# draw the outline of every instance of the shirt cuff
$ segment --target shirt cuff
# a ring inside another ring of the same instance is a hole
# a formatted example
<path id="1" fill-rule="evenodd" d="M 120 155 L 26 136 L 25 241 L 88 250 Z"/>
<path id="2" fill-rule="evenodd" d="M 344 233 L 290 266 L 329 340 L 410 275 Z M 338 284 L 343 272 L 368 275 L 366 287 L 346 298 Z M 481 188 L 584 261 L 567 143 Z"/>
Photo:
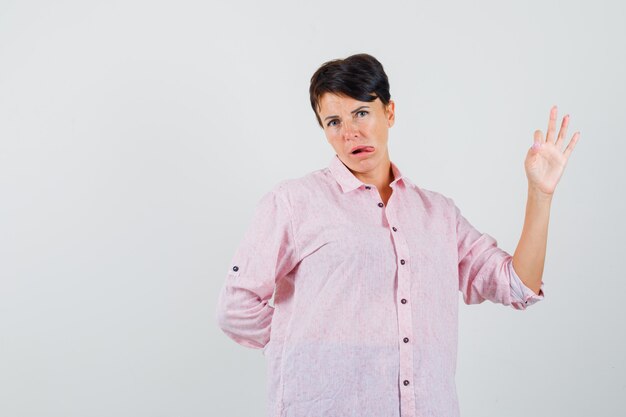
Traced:
<path id="1" fill-rule="evenodd" d="M 512 259 L 508 265 L 511 278 L 510 282 L 512 303 L 519 303 L 523 308 L 534 304 L 539 301 L 543 300 L 544 296 L 543 288 L 544 284 L 542 280 L 539 294 L 537 294 L 523 283 L 515 271 L 512 265 Z"/>

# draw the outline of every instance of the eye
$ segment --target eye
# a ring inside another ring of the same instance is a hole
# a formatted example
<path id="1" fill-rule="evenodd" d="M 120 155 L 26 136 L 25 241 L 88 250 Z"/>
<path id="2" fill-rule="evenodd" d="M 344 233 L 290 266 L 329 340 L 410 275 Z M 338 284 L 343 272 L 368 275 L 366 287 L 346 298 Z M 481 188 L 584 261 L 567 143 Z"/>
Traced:
<path id="1" fill-rule="evenodd" d="M 364 115 L 362 117 L 368 114 L 370 112 L 363 110 L 360 111 L 356 113 L 357 115 L 362 114 Z"/>
<path id="2" fill-rule="evenodd" d="M 336 124 L 333 123 L 338 122 L 338 120 L 336 119 L 332 119 L 327 125 L 327 126 L 332 127 L 336 125 Z"/>

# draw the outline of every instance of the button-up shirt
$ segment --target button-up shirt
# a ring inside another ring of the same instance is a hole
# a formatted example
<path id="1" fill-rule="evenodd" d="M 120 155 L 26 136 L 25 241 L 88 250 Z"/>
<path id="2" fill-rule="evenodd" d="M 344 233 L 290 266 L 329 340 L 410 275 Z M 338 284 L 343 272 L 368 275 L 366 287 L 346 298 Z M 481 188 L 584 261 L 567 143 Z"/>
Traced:
<path id="1" fill-rule="evenodd" d="M 406 417 L 429 416 L 454 417 L 459 415 L 455 378 L 457 351 L 459 290 L 465 304 L 479 304 L 486 300 L 521 310 L 543 298 L 543 282 L 538 296 L 523 284 L 512 268 L 512 256 L 498 247 L 494 238 L 475 229 L 463 216 L 450 198 L 414 185 L 391 161 L 394 180 L 389 184 L 393 191 L 385 206 L 375 185 L 363 183 L 334 154 L 329 166 L 299 178 L 282 181 L 260 199 L 251 223 L 229 266 L 217 304 L 217 320 L 224 333 L 243 346 L 262 349 L 267 362 L 267 417 Z"/>

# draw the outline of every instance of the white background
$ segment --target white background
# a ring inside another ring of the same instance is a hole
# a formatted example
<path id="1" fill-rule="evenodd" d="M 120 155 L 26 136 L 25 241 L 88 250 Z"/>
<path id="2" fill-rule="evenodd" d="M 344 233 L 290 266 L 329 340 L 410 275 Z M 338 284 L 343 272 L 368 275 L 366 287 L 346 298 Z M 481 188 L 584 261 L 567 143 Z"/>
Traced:
<path id="1" fill-rule="evenodd" d="M 572 116 L 568 138 L 579 129 L 582 135 L 554 197 L 544 278 L 546 299 L 522 312 L 490 303 L 461 307 L 457 384 L 463 416 L 616 416 L 626 408 L 626 329 L 622 304 L 626 290 L 624 267 L 626 152 L 623 122 L 626 111 L 626 7 L 624 1 L 605 1 L 349 2 L 234 2 L 218 5 L 210 1 L 0 2 L 0 416 L 83 416 L 261 416 L 265 409 L 265 366 L 261 351 L 241 347 L 223 335 L 215 320 L 215 303 L 231 259 L 261 195 L 283 179 L 298 177 L 326 166 L 334 154 L 315 119 L 308 97 L 309 78 L 323 62 L 361 52 L 371 53 L 385 65 L 396 106 L 396 124 L 390 131 L 390 157 L 415 184 L 451 196 L 474 227 L 497 238 L 501 248 L 513 253 L 523 224 L 526 190 L 523 162 L 535 128 L 545 131 L 551 105 Z"/>

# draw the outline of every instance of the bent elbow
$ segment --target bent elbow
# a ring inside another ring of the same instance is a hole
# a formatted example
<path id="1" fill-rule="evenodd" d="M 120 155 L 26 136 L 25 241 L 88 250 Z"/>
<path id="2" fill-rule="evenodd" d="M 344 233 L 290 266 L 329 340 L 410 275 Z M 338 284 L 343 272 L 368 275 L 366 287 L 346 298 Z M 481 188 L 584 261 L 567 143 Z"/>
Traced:
<path id="1" fill-rule="evenodd" d="M 264 348 L 268 342 L 270 337 L 270 329 L 273 312 L 273 308 L 268 305 L 267 301 L 249 300 L 246 301 L 227 298 L 222 294 L 218 301 L 215 317 L 218 326 L 227 336 L 240 345 L 251 348 L 260 349 Z"/>

